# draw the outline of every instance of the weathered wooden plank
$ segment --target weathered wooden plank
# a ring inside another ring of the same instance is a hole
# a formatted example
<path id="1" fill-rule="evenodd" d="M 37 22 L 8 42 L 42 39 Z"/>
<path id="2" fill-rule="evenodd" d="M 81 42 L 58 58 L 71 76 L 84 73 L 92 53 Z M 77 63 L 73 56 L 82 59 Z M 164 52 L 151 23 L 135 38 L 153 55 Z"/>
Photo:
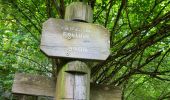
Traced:
<path id="1" fill-rule="evenodd" d="M 121 91 L 119 87 L 117 87 L 109 85 L 103 85 L 91 84 L 91 89 L 90 100 L 121 100 Z"/>
<path id="2" fill-rule="evenodd" d="M 13 93 L 22 94 L 36 95 L 49 96 L 54 96 L 55 86 L 54 82 L 52 81 L 54 80 L 48 77 L 37 75 L 28 74 L 20 73 L 16 73 L 15 76 L 13 84 L 12 91 Z"/>
<path id="3" fill-rule="evenodd" d="M 110 53 L 110 35 L 109 31 L 102 26 L 89 23 L 85 23 L 72 21 L 65 21 L 61 19 L 50 18 L 44 23 L 43 24 L 42 34 L 40 47 L 41 49 L 46 55 L 54 57 L 71 58 L 82 59 L 101 60 L 106 60 Z"/>
<path id="4" fill-rule="evenodd" d="M 77 73 L 75 72 L 82 74 L 80 73 L 85 74 L 87 74 L 88 73 L 90 69 L 89 70 L 87 66 L 84 62 L 78 61 L 73 61 L 68 63 L 64 66 L 68 66 L 63 69 L 67 72 L 73 73 Z"/>
<path id="5" fill-rule="evenodd" d="M 84 63 L 80 61 L 74 61 L 70 62 L 61 68 L 58 74 L 57 78 L 57 82 L 56 87 L 57 85 L 56 98 L 57 98 L 56 100 L 68 99 L 81 100 L 89 100 L 90 90 L 90 68 Z"/>
<path id="6" fill-rule="evenodd" d="M 55 86 L 54 82 L 51 78 L 38 75 L 26 74 L 21 73 L 17 73 L 15 76 L 15 77 L 12 90 L 13 93 L 22 94 L 33 95 L 35 95 L 40 96 L 38 95 L 54 97 L 55 93 Z M 90 100 L 121 100 L 121 89 L 119 87 L 107 85 L 104 85 L 90 84 Z M 81 96 L 83 92 L 76 94 L 77 97 Z M 81 80 L 78 82 L 75 83 L 79 86 L 79 82 L 80 84 L 82 81 L 82 77 Z M 67 93 L 68 95 L 71 93 Z M 33 79 L 34 81 L 30 80 Z M 81 88 L 76 88 L 79 89 Z M 68 84 L 70 84 L 69 82 Z M 72 100 L 71 98 L 70 100 Z M 44 85 L 45 84 L 47 85 Z"/>
<path id="7" fill-rule="evenodd" d="M 66 7 L 65 18 L 64 19 L 68 21 L 76 20 L 79 21 L 83 21 L 87 22 L 92 23 L 93 19 L 93 14 L 92 10 L 90 6 L 84 3 L 80 2 L 74 2 L 72 3 Z"/>
<path id="8" fill-rule="evenodd" d="M 13 99 L 12 100 L 53 100 L 53 97 L 44 97 L 45 98 L 47 99 L 41 99 L 42 97 L 43 96 L 34 96 L 30 95 L 18 94 L 13 94 L 12 97 Z M 4 100 L 10 100 L 12 99 L 1 99 Z M 50 99 L 50 98 L 51 98 L 52 99 Z M 40 98 L 40 99 L 39 99 L 39 98 Z"/>
<path id="9" fill-rule="evenodd" d="M 88 100 L 87 97 L 88 99 L 90 95 L 89 91 L 90 93 L 89 88 L 90 90 L 90 84 L 87 83 L 88 80 L 87 75 L 78 74 L 80 75 L 75 75 L 74 91 L 74 98 L 75 98 L 79 100 L 79 99 L 82 100 Z"/>

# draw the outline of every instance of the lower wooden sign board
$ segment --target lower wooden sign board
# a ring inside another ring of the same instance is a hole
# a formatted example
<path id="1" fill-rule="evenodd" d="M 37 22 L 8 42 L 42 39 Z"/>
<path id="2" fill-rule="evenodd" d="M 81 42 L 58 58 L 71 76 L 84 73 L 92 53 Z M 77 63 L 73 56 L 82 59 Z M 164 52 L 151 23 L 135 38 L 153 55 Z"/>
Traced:
<path id="1" fill-rule="evenodd" d="M 90 84 L 91 85 L 90 88 L 91 88 L 90 95 L 90 100 L 121 100 L 121 91 L 119 87 L 108 85 L 104 85 Z"/>
<path id="2" fill-rule="evenodd" d="M 18 94 L 36 95 L 41 96 L 52 96 L 50 97 L 54 96 L 55 86 L 54 81 L 50 78 L 44 76 L 36 75 L 28 74 L 20 73 L 16 73 L 15 76 L 13 83 L 12 92 Z"/>
<path id="3" fill-rule="evenodd" d="M 38 75 L 34 75 L 21 73 L 16 73 L 15 76 L 12 89 L 12 93 L 17 94 L 23 94 L 28 95 L 41 96 L 54 97 L 55 93 L 55 84 L 53 80 L 51 78 L 43 76 Z M 90 89 L 90 100 L 121 100 L 121 89 L 119 87 L 107 85 L 103 85 L 91 84 Z"/>

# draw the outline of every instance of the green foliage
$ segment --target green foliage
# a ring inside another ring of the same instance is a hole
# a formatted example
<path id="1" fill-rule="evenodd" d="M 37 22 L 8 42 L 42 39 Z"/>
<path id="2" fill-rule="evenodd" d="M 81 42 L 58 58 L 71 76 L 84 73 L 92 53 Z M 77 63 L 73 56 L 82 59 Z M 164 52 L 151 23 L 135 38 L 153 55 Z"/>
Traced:
<path id="1" fill-rule="evenodd" d="M 92 6 L 94 14 L 94 23 L 100 24 L 106 27 L 111 32 L 111 55 L 107 60 L 95 66 L 92 66 L 92 74 L 91 74 L 93 82 L 104 84 L 108 84 L 121 86 L 123 91 L 122 98 L 126 100 L 161 100 L 170 98 L 170 89 L 169 85 L 170 81 L 169 74 L 170 76 L 170 1 L 168 0 L 99 0 L 83 0 Z M 69 5 L 72 2 L 79 1 L 77 0 L 4 0 L 0 0 L 0 70 L 0 95 L 1 95 L 11 90 L 12 82 L 15 72 L 20 72 L 33 73 L 51 76 L 54 72 L 51 59 L 48 58 L 41 52 L 39 47 L 42 23 L 50 17 L 64 18 L 64 14 L 65 6 Z"/>

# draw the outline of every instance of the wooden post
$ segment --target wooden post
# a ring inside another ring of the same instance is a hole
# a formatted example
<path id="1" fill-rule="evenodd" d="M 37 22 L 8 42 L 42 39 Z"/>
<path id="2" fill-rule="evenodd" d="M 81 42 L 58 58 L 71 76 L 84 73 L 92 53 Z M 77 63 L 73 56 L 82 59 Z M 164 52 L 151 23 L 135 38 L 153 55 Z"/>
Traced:
<path id="1" fill-rule="evenodd" d="M 68 63 L 59 69 L 58 73 L 57 74 L 56 91 L 55 97 L 56 99 L 54 100 L 90 100 L 90 69 L 84 62 L 80 61 L 73 61 Z M 81 2 L 75 2 L 66 7 L 65 18 L 65 20 L 70 21 L 88 22 L 92 22 L 92 12 L 91 7 Z"/>
<path id="2" fill-rule="evenodd" d="M 20 98 L 20 100 L 26 100 L 26 96 L 25 95 L 21 95 Z"/>
<path id="3" fill-rule="evenodd" d="M 82 21 L 91 23 L 93 20 L 93 14 L 92 10 L 90 6 L 82 2 L 73 2 L 75 3 L 71 3 L 68 7 L 67 5 L 65 15 L 65 20 L 70 21 Z"/>
<path id="4" fill-rule="evenodd" d="M 90 70 L 86 64 L 80 61 L 73 61 L 68 63 L 64 66 L 60 70 L 58 74 L 56 88 L 56 100 L 63 100 L 67 99 L 72 100 L 89 100 L 90 92 Z"/>
<path id="5" fill-rule="evenodd" d="M 18 99 L 16 100 L 20 100 L 21 99 L 17 97 L 20 95 L 26 95 L 28 96 L 28 100 L 33 100 L 33 99 L 37 100 L 34 98 L 29 98 L 29 96 L 27 95 L 38 96 L 45 96 L 49 98 L 51 100 L 55 100 L 53 99 L 56 94 L 55 85 L 53 78 L 45 76 L 29 74 L 20 73 L 16 73 L 15 75 L 15 79 L 13 85 L 12 92 Z M 93 83 L 91 83 L 90 86 L 90 100 L 121 100 L 121 91 L 120 87 L 109 85 L 101 85 Z M 60 75 L 62 75 L 62 73 L 66 74 L 70 74 L 75 73 L 74 70 L 77 70 L 77 74 L 80 76 L 82 76 L 89 72 L 89 71 L 84 63 L 83 63 L 79 61 L 75 61 L 74 63 L 70 62 L 65 68 L 64 66 L 60 74 Z M 89 74 L 82 78 L 80 79 L 83 79 L 84 78 L 85 80 L 90 76 Z M 57 80 L 65 79 L 62 76 Z M 79 95 L 78 96 L 83 93 L 81 92 L 77 94 Z M 74 67 L 75 63 L 78 67 Z M 74 78 L 70 78 L 75 80 L 76 78 L 72 77 Z M 84 84 L 89 86 L 88 83 Z M 60 90 L 59 92 L 61 94 L 62 94 Z M 78 83 L 77 81 L 74 83 Z M 64 72 L 65 70 L 67 73 Z M 81 83 L 82 81 L 78 82 Z M 60 87 L 59 87 L 60 89 L 62 88 Z M 60 86 L 62 85 L 57 85 Z M 89 81 L 85 81 L 87 82 Z M 67 83 L 66 81 L 65 83 Z M 80 87 L 80 85 L 78 86 Z M 82 88 L 78 88 L 80 89 Z M 40 98 L 42 97 L 38 97 Z"/>
<path id="6" fill-rule="evenodd" d="M 97 61 L 102 61 L 107 59 L 110 54 L 109 49 L 110 51 L 110 34 L 108 30 L 102 26 L 94 24 L 87 22 L 92 22 L 93 19 L 92 10 L 87 4 L 80 2 L 75 2 L 66 7 L 65 20 L 52 18 L 49 19 L 43 23 L 42 34 L 40 48 L 47 56 L 52 57 L 65 59 L 68 63 L 61 62 L 57 67 L 57 73 L 54 74 L 57 76 L 57 82 L 54 83 L 53 79 L 46 77 L 39 76 L 33 75 L 16 74 L 13 85 L 12 89 L 13 93 L 40 96 L 38 95 L 54 97 L 57 100 L 110 100 L 114 99 L 116 100 L 120 100 L 120 89 L 116 89 L 111 86 L 102 85 L 104 86 L 99 85 L 90 85 L 90 69 L 87 65 L 83 60 L 88 61 L 86 60 L 94 61 L 99 60 Z M 90 87 L 92 86 L 92 91 L 90 94 Z"/>

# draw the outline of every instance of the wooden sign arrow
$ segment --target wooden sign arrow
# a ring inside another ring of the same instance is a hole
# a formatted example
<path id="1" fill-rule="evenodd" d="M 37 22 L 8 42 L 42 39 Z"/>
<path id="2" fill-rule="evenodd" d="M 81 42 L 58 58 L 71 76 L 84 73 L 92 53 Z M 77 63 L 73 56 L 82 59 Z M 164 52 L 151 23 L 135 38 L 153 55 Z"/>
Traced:
<path id="1" fill-rule="evenodd" d="M 54 80 L 49 77 L 42 76 L 38 75 L 27 74 L 21 73 L 16 73 L 15 76 L 14 83 L 13 81 L 12 93 L 17 94 L 23 94 L 28 95 L 41 96 L 54 97 L 55 95 L 55 84 Z M 90 84 L 90 100 L 121 100 L 121 89 L 119 87 L 108 85 L 102 85 L 94 84 Z"/>
<path id="2" fill-rule="evenodd" d="M 110 47 L 110 34 L 107 29 L 106 29 L 102 26 L 89 23 L 85 23 L 72 21 L 65 21 L 61 19 L 50 18 L 45 22 L 43 24 L 42 35 L 41 39 L 41 43 L 40 47 L 41 49 L 46 55 L 54 57 L 70 58 L 81 59 L 101 60 L 106 60 L 110 53 L 109 51 Z"/>

